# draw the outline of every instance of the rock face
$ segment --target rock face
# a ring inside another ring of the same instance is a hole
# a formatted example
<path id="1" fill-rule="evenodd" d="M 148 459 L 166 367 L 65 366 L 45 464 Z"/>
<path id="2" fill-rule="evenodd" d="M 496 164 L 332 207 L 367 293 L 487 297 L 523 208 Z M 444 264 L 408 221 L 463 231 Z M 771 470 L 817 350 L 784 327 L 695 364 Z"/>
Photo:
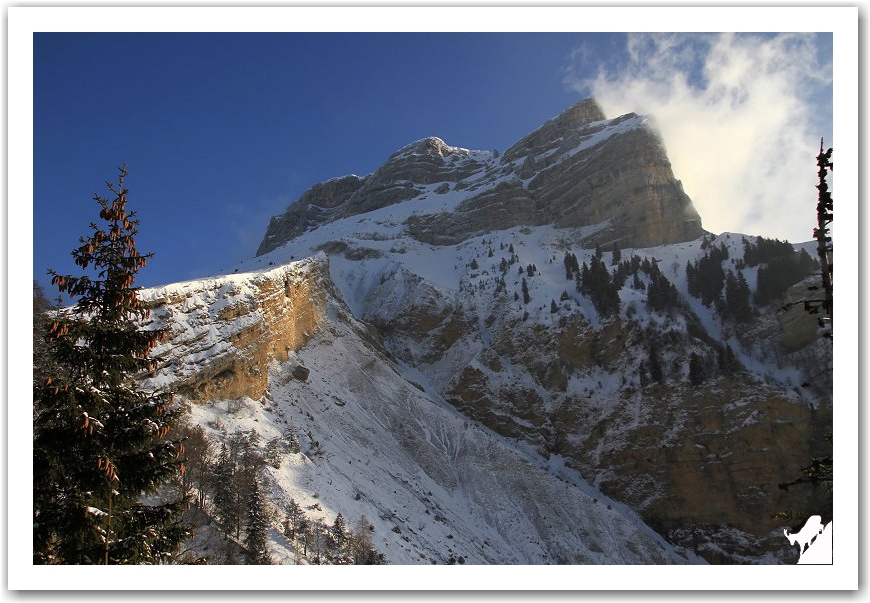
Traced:
<path id="1" fill-rule="evenodd" d="M 156 375 L 145 380 L 146 385 L 155 388 L 172 381 L 174 391 L 192 400 L 261 398 L 267 390 L 269 365 L 273 360 L 284 361 L 307 342 L 323 320 L 328 273 L 324 257 L 312 259 L 260 273 L 223 277 L 144 290 L 141 294 L 153 312 L 149 323 L 169 326 L 170 332 L 167 340 L 155 349 L 153 356 L 162 360 Z"/>
<path id="2" fill-rule="evenodd" d="M 171 328 L 169 339 L 153 351 L 163 361 L 156 375 L 143 379 L 150 388 L 167 387 L 192 402 L 190 418 L 218 446 L 228 434 L 257 432 L 256 441 L 284 442 L 288 434 L 298 436 L 295 451 L 285 449 L 257 475 L 278 513 L 272 518 L 269 545 L 274 562 L 292 564 L 301 558 L 281 534 L 282 510 L 290 499 L 304 505 L 306 517 L 330 525 L 339 513 L 349 518 L 366 517 L 371 527 L 371 543 L 391 563 L 545 564 L 554 563 L 680 564 L 700 562 L 689 550 L 671 545 L 642 522 L 634 511 L 602 495 L 569 469 L 551 470 L 544 459 L 536 458 L 476 425 L 407 379 L 379 343 L 375 330 L 353 318 L 330 285 L 327 258 L 319 256 L 271 270 L 232 275 L 144 290 L 140 294 L 154 311 L 146 326 Z M 220 553 L 212 547 L 199 550 L 205 557 Z M 270 448 L 261 442 L 258 448 L 265 454 Z"/>
<path id="3" fill-rule="evenodd" d="M 428 193 L 462 192 L 462 199 L 450 212 L 414 213 L 405 221 L 409 234 L 421 241 L 438 245 L 453 244 L 483 233 L 525 225 L 555 224 L 560 227 L 580 227 L 605 223 L 609 226 L 586 242 L 625 247 L 653 246 L 690 240 L 702 235 L 701 220 L 679 182 L 675 179 L 660 139 L 645 119 L 632 113 L 608 121 L 595 101 L 589 98 L 572 107 L 517 142 L 500 157 L 490 153 L 450 147 L 434 136 L 411 144 L 392 155 L 378 171 L 363 178 L 348 176 L 315 185 L 281 215 L 272 218 L 256 255 L 266 254 L 305 232 L 341 218 L 370 211 L 420 197 Z"/>
<path id="4" fill-rule="evenodd" d="M 653 287 L 644 277 L 621 289 L 622 309 L 617 316 L 600 317 L 565 278 L 562 257 L 570 247 L 560 235 L 513 232 L 487 235 L 457 246 L 459 265 L 466 264 L 458 290 L 441 288 L 400 264 L 404 253 L 382 258 L 392 268 L 379 279 L 366 278 L 364 262 L 351 277 L 354 283 L 369 282 L 368 289 L 360 294 L 357 315 L 376 327 L 385 348 L 426 377 L 427 391 L 434 391 L 463 414 L 505 437 L 534 446 L 543 457 L 557 458 L 609 496 L 629 505 L 670 541 L 692 550 L 713 563 L 793 562 L 794 551 L 783 547 L 779 514 L 787 510 L 800 517 L 830 509 L 822 487 L 781 489 L 780 484 L 798 478 L 810 458 L 830 454 L 831 390 L 829 381 L 806 389 L 797 385 L 831 362 L 807 314 L 787 315 L 760 308 L 751 320 L 739 324 L 721 316 L 714 306 L 707 308 L 688 294 L 679 278 L 688 260 L 704 255 L 705 242 L 623 252 L 644 256 L 677 282 L 682 302 L 665 313 L 644 311 Z M 730 270 L 740 264 L 743 245 L 738 237 L 728 238 Z M 661 383 L 654 383 L 649 375 L 652 349 L 661 368 Z M 701 358 L 704 375 L 693 381 L 690 356 Z M 528 281 L 532 300 L 526 304 L 518 294 L 521 281 Z M 584 265 L 593 261 L 594 250 L 576 250 Z M 734 346 L 740 358 L 730 363 L 724 346 Z M 501 258 L 518 257 L 508 269 L 499 268 Z M 786 293 L 795 300 L 803 284 Z M 612 254 L 605 254 L 605 264 L 612 265 Z"/>
<path id="5" fill-rule="evenodd" d="M 247 261 L 247 268 L 315 256 L 274 270 L 147 291 L 157 323 L 174 325 L 171 340 L 156 352 L 166 358 L 152 386 L 173 381 L 176 390 L 195 401 L 245 397 L 257 400 L 283 388 L 315 388 L 311 409 L 299 416 L 328 432 L 313 416 L 324 409 L 365 407 L 364 419 L 390 417 L 388 439 L 419 430 L 409 441 L 416 454 L 443 445 L 451 461 L 404 469 L 421 479 L 457 471 L 454 426 L 502 436 L 474 450 L 488 461 L 522 450 L 558 479 L 579 474 L 596 493 L 627 505 L 673 545 L 715 563 L 790 563 L 797 554 L 784 541 L 779 513 L 790 512 L 797 518 L 831 510 L 826 491 L 817 487 L 779 488 L 799 476 L 810 458 L 830 455 L 833 389 L 828 379 L 814 377 L 832 366 L 829 342 L 820 340 L 814 319 L 799 310 L 778 314 L 778 305 L 756 306 L 763 262 L 748 267 L 745 252 L 753 243 L 744 236 L 707 237 L 692 204 L 673 175 L 661 142 L 644 118 L 631 113 L 608 121 L 594 101 L 587 99 L 542 125 L 501 154 L 460 149 L 430 137 L 397 151 L 373 175 L 349 176 L 317 185 L 271 223 L 259 251 L 270 256 Z M 474 475 L 462 483 L 463 496 L 478 497 L 485 522 L 497 488 L 480 475 L 475 458 L 467 457 Z M 705 303 L 690 284 L 690 265 L 697 273 L 704 264 L 705 282 L 722 273 L 717 295 Z M 456 415 L 436 428 L 420 418 L 427 403 Z M 315 331 L 318 363 L 294 358 Z M 782 302 L 801 300 L 811 279 L 782 291 Z M 352 324 L 354 345 L 330 347 L 334 335 Z M 556 561 L 589 562 L 595 555 L 573 555 L 559 544 Z M 746 312 L 737 312 L 740 289 L 725 282 L 745 283 Z M 495 561 L 477 543 L 469 547 L 481 561 Z M 436 477 L 440 488 L 460 482 Z M 539 476 L 522 488 L 533 492 Z M 536 553 L 510 559 L 543 559 Z"/>
<path id="6" fill-rule="evenodd" d="M 483 166 L 469 151 L 449 146 L 435 136 L 409 144 L 395 153 L 374 173 L 362 178 L 350 175 L 315 185 L 305 193 L 281 215 L 271 218 L 267 231 L 256 255 L 263 255 L 310 229 L 337 219 L 367 212 L 415 198 L 423 194 L 423 186 L 434 183 L 450 183 L 459 181 L 480 171 Z"/>

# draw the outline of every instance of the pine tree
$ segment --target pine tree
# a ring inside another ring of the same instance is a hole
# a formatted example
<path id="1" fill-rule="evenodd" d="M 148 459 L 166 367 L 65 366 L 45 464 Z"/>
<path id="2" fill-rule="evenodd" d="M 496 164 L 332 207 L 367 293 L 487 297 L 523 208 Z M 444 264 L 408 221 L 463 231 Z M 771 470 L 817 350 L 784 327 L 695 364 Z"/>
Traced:
<path id="1" fill-rule="evenodd" d="M 522 280 L 521 288 L 523 296 L 523 300 L 524 304 L 528 304 L 530 300 L 530 296 L 526 280 L 524 277 Z"/>
<path id="2" fill-rule="evenodd" d="M 217 518 L 226 534 L 237 531 L 240 519 L 235 502 L 235 494 L 233 489 L 235 470 L 235 462 L 226 443 L 222 443 L 221 448 L 213 472 L 213 502 Z"/>
<path id="3" fill-rule="evenodd" d="M 54 308 L 46 297 L 44 290 L 38 282 L 34 281 L 33 286 L 33 386 L 42 383 L 49 377 L 58 373 L 62 368 L 54 359 L 49 348 L 48 338 L 46 337 L 51 320 L 51 314 Z"/>
<path id="4" fill-rule="evenodd" d="M 244 542 L 247 549 L 246 556 L 248 564 L 255 565 L 268 565 L 272 563 L 267 546 L 267 536 L 269 525 L 266 515 L 264 502 L 260 490 L 259 484 L 256 479 L 252 479 L 247 504 L 247 517 L 246 534 Z"/>
<path id="5" fill-rule="evenodd" d="M 620 249 L 615 242 L 612 249 L 612 257 L 611 264 L 616 265 L 620 263 L 622 255 Z"/>
<path id="6" fill-rule="evenodd" d="M 738 271 L 736 278 L 730 270 L 726 276 L 725 287 L 725 300 L 728 314 L 736 321 L 742 323 L 749 321 L 752 317 L 752 309 L 750 303 L 750 289 L 742 271 Z"/>
<path id="7" fill-rule="evenodd" d="M 347 563 L 349 560 L 345 554 L 348 543 L 349 533 L 343 516 L 339 511 L 333 524 L 329 530 L 329 536 L 334 549 L 334 562 L 340 564 Z"/>
<path id="8" fill-rule="evenodd" d="M 92 275 L 66 276 L 50 270 L 53 285 L 78 301 L 72 310 L 56 313 L 48 329 L 49 353 L 62 369 L 34 386 L 35 411 L 33 452 L 34 480 L 34 563 L 92 564 L 157 563 L 168 561 L 188 532 L 179 519 L 188 501 L 181 499 L 160 504 L 140 502 L 145 494 L 154 495 L 183 468 L 183 444 L 165 437 L 183 411 L 166 392 L 143 392 L 135 378 L 154 369 L 150 354 L 165 332 L 138 328 L 137 321 L 150 315 L 133 286 L 136 274 L 153 254 L 140 254 L 135 245 L 138 223 L 134 212 L 127 212 L 126 170 L 122 167 L 117 185 L 107 184 L 115 197 L 111 201 L 95 194 L 104 225 L 91 224 L 92 235 L 80 238 L 81 245 L 71 252 L 76 264 Z"/>

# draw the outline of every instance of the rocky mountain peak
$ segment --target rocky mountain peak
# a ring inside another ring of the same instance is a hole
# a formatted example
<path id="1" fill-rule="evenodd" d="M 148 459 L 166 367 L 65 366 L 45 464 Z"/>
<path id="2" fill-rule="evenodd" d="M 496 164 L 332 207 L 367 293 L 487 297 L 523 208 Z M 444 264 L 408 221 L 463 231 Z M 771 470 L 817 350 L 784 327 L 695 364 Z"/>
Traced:
<path id="1" fill-rule="evenodd" d="M 470 150 L 449 146 L 441 139 L 435 136 L 431 136 L 413 142 L 407 145 L 395 153 L 387 160 L 386 165 L 398 159 L 413 155 L 436 155 L 440 157 L 444 157 L 457 154 L 470 155 Z"/>
<path id="2" fill-rule="evenodd" d="M 574 129 L 587 125 L 593 122 L 606 120 L 606 116 L 597 101 L 593 98 L 587 98 L 568 108 L 555 118 L 553 120 L 556 126 L 563 130 Z"/>
<path id="3" fill-rule="evenodd" d="M 644 117 L 631 113 L 608 120 L 597 102 L 590 97 L 572 106 L 514 144 L 500 158 L 490 151 L 475 151 L 451 146 L 434 136 L 418 140 L 394 152 L 379 169 L 365 178 L 347 177 L 314 186 L 280 216 L 273 217 L 256 255 L 266 254 L 302 234 L 336 220 L 365 213 L 413 200 L 413 211 L 401 211 L 408 236 L 436 245 L 454 244 L 480 234 L 514 227 L 551 224 L 561 228 L 584 228 L 598 224 L 606 225 L 582 243 L 644 247 L 691 240 L 703 234 L 700 217 L 675 177 L 660 138 Z"/>

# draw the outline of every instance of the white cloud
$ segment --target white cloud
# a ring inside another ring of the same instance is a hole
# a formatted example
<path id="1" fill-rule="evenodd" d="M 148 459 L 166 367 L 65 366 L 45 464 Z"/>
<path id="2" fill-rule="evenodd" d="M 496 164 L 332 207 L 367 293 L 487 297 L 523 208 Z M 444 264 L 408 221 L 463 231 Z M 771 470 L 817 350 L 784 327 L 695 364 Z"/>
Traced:
<path id="1" fill-rule="evenodd" d="M 566 70 L 565 85 L 596 98 L 610 118 L 632 111 L 653 117 L 662 135 L 675 174 L 695 204 L 706 229 L 716 233 L 728 231 L 788 239 L 793 242 L 810 240 L 815 220 L 816 182 L 815 158 L 822 135 L 830 147 L 830 104 L 831 64 L 820 64 L 814 34 L 781 34 L 774 36 L 739 34 L 629 34 L 626 47 L 627 59 L 615 67 L 600 67 L 595 75 L 579 74 L 581 63 L 575 62 Z"/>

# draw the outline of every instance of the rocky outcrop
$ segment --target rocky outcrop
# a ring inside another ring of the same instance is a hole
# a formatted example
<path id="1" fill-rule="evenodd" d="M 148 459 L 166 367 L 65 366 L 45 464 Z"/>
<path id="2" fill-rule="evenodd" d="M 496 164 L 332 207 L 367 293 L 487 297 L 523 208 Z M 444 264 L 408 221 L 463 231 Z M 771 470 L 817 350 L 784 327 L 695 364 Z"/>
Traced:
<path id="1" fill-rule="evenodd" d="M 281 215 L 272 217 L 256 255 L 263 255 L 311 228 L 340 218 L 361 214 L 415 198 L 423 194 L 425 186 L 434 183 L 453 183 L 464 179 L 480 171 L 483 166 L 468 150 L 449 146 L 437 137 L 429 137 L 410 144 L 395 153 L 374 173 L 362 178 L 352 175 L 318 184 L 305 193 Z"/>
<path id="2" fill-rule="evenodd" d="M 278 247 L 285 242 L 322 223 L 334 220 L 341 215 L 340 210 L 351 195 L 362 187 L 364 180 L 354 175 L 350 175 L 317 184 L 307 191 L 280 216 L 273 216 L 270 220 L 266 233 L 255 255 L 260 256 Z"/>
<path id="3" fill-rule="evenodd" d="M 191 400 L 261 398 L 267 389 L 269 364 L 274 360 L 285 361 L 309 339 L 324 319 L 328 268 L 325 258 L 317 257 L 262 272 L 227 276 L 142 290 L 140 295 L 152 310 L 152 316 L 145 326 L 169 329 L 168 337 L 151 355 L 161 360 L 156 374 L 146 379 L 144 385 L 156 389 L 172 381 L 174 391 Z"/>
<path id="4" fill-rule="evenodd" d="M 798 517 L 826 511 L 823 487 L 780 488 L 780 484 L 796 479 L 811 457 L 829 455 L 832 414 L 829 383 L 817 386 L 813 405 L 789 388 L 737 367 L 719 368 L 723 347 L 686 305 L 656 320 L 656 326 L 620 315 L 593 325 L 568 299 L 547 319 L 527 317 L 511 308 L 511 295 L 491 297 L 473 286 L 467 302 L 491 304 L 482 313 L 416 276 L 402 271 L 371 289 L 362 316 L 376 325 L 387 348 L 401 360 L 419 369 L 442 397 L 464 415 L 509 438 L 534 446 L 542 456 L 557 457 L 610 497 L 630 505 L 659 533 L 715 563 L 793 562 L 780 534 L 784 522 L 775 515 L 787 511 Z M 807 317 L 763 313 L 739 328 L 747 350 L 760 345 L 773 362 L 785 363 L 810 376 L 826 358 L 805 328 Z M 664 384 L 653 383 L 647 375 L 648 351 L 653 343 L 658 347 Z M 690 354 L 704 358 L 708 373 L 696 383 L 691 382 Z"/>
<path id="5" fill-rule="evenodd" d="M 624 247 L 646 247 L 691 240 L 702 234 L 701 220 L 678 180 L 674 177 L 661 140 L 646 119 L 631 113 L 608 121 L 595 101 L 587 98 L 518 141 L 499 158 L 495 154 L 452 147 L 433 137 L 417 141 L 396 152 L 374 173 L 364 178 L 350 176 L 314 186 L 282 214 L 272 219 L 256 255 L 263 255 L 306 231 L 333 220 L 367 212 L 422 196 L 431 188 L 437 195 L 452 190 L 465 196 L 450 212 L 412 214 L 405 223 L 410 234 L 422 242 L 447 246 L 486 232 L 514 227 L 553 224 L 559 227 L 581 227 L 604 223 L 608 225 L 585 241 L 588 246 L 614 244 Z"/>

